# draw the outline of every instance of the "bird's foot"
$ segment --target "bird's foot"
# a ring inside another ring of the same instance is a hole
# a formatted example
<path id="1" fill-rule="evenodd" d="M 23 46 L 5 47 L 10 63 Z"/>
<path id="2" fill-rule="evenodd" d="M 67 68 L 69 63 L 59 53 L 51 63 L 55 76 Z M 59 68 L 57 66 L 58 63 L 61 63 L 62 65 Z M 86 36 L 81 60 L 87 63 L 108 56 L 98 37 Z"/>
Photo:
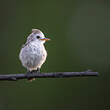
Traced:
<path id="1" fill-rule="evenodd" d="M 40 73 L 40 68 L 37 68 L 37 70 L 32 70 L 31 73 L 35 74 L 36 73 Z"/>
<path id="2" fill-rule="evenodd" d="M 33 82 L 32 81 L 36 79 L 31 77 L 30 78 L 30 73 L 32 76 L 33 72 L 31 71 L 27 71 L 26 76 L 29 82 Z"/>
<path id="3" fill-rule="evenodd" d="M 39 74 L 40 72 L 40 68 L 36 69 L 38 70 L 27 71 L 27 74 L 26 75 L 29 81 L 32 82 L 34 80 L 36 79 L 34 78 L 32 78 L 31 79 L 30 74 Z"/>

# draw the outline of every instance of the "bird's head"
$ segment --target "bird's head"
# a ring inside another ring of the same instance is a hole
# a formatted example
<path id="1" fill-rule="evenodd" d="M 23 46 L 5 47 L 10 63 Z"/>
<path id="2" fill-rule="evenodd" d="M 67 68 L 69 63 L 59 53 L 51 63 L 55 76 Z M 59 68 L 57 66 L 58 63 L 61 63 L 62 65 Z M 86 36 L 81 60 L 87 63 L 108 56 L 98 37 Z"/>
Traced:
<path id="1" fill-rule="evenodd" d="M 41 43 L 45 43 L 45 41 L 51 40 L 49 38 L 45 38 L 44 34 L 38 29 L 32 29 L 32 33 L 28 36 L 27 41 L 28 42 L 35 41 Z"/>

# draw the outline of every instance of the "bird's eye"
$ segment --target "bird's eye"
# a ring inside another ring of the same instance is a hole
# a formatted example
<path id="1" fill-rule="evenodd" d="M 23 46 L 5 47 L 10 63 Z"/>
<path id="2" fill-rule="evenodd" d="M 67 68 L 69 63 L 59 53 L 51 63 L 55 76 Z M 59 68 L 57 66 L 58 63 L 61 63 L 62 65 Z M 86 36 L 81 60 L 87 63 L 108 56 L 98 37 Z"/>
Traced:
<path id="1" fill-rule="evenodd" d="M 36 36 L 38 40 L 40 37 L 40 36 Z"/>

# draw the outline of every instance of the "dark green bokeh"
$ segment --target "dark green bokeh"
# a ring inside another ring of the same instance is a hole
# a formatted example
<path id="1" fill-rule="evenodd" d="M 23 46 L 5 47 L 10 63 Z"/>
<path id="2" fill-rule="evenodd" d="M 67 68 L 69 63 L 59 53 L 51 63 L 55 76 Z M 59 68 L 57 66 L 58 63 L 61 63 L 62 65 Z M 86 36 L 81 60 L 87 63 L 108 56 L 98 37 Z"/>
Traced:
<path id="1" fill-rule="evenodd" d="M 20 110 L 68 110 L 102 110 L 109 107 L 110 90 L 109 86 L 110 80 L 109 68 L 110 64 L 110 50 L 109 52 L 110 44 L 110 5 L 109 1 L 105 0 L 91 0 L 88 2 L 85 0 L 65 0 L 61 1 L 57 0 L 24 0 L 20 1 L 14 0 L 0 0 L 0 14 L 1 12 L 0 21 L 0 68 L 0 74 L 22 73 L 27 71 L 22 67 L 18 57 L 20 49 L 22 44 L 26 41 L 26 37 L 31 33 L 31 28 L 38 28 L 42 30 L 45 34 L 47 36 L 52 39 L 51 42 L 46 43 L 46 48 L 48 51 L 48 57 L 46 63 L 42 67 L 42 72 L 69 71 L 84 71 L 88 69 L 92 69 L 93 71 L 97 71 L 101 74 L 98 78 L 92 77 L 85 78 L 55 79 L 38 79 L 30 84 L 27 80 L 23 80 L 16 82 L 0 82 L 0 110 L 13 110 L 11 109 Z"/>

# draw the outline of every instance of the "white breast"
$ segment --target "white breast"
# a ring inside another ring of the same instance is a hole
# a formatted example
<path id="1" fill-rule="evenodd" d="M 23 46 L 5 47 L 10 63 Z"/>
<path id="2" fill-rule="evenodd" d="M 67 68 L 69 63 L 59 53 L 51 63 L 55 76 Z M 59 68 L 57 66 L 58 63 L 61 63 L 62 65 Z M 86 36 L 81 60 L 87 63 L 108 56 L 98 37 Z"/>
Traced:
<path id="1" fill-rule="evenodd" d="M 45 61 L 47 56 L 47 53 L 43 44 L 40 44 L 38 43 L 33 42 L 27 45 L 23 48 L 21 49 L 20 54 L 19 56 L 23 66 L 27 68 L 28 70 L 33 71 L 31 70 L 35 70 L 39 67 L 40 69 L 42 65 Z"/>

